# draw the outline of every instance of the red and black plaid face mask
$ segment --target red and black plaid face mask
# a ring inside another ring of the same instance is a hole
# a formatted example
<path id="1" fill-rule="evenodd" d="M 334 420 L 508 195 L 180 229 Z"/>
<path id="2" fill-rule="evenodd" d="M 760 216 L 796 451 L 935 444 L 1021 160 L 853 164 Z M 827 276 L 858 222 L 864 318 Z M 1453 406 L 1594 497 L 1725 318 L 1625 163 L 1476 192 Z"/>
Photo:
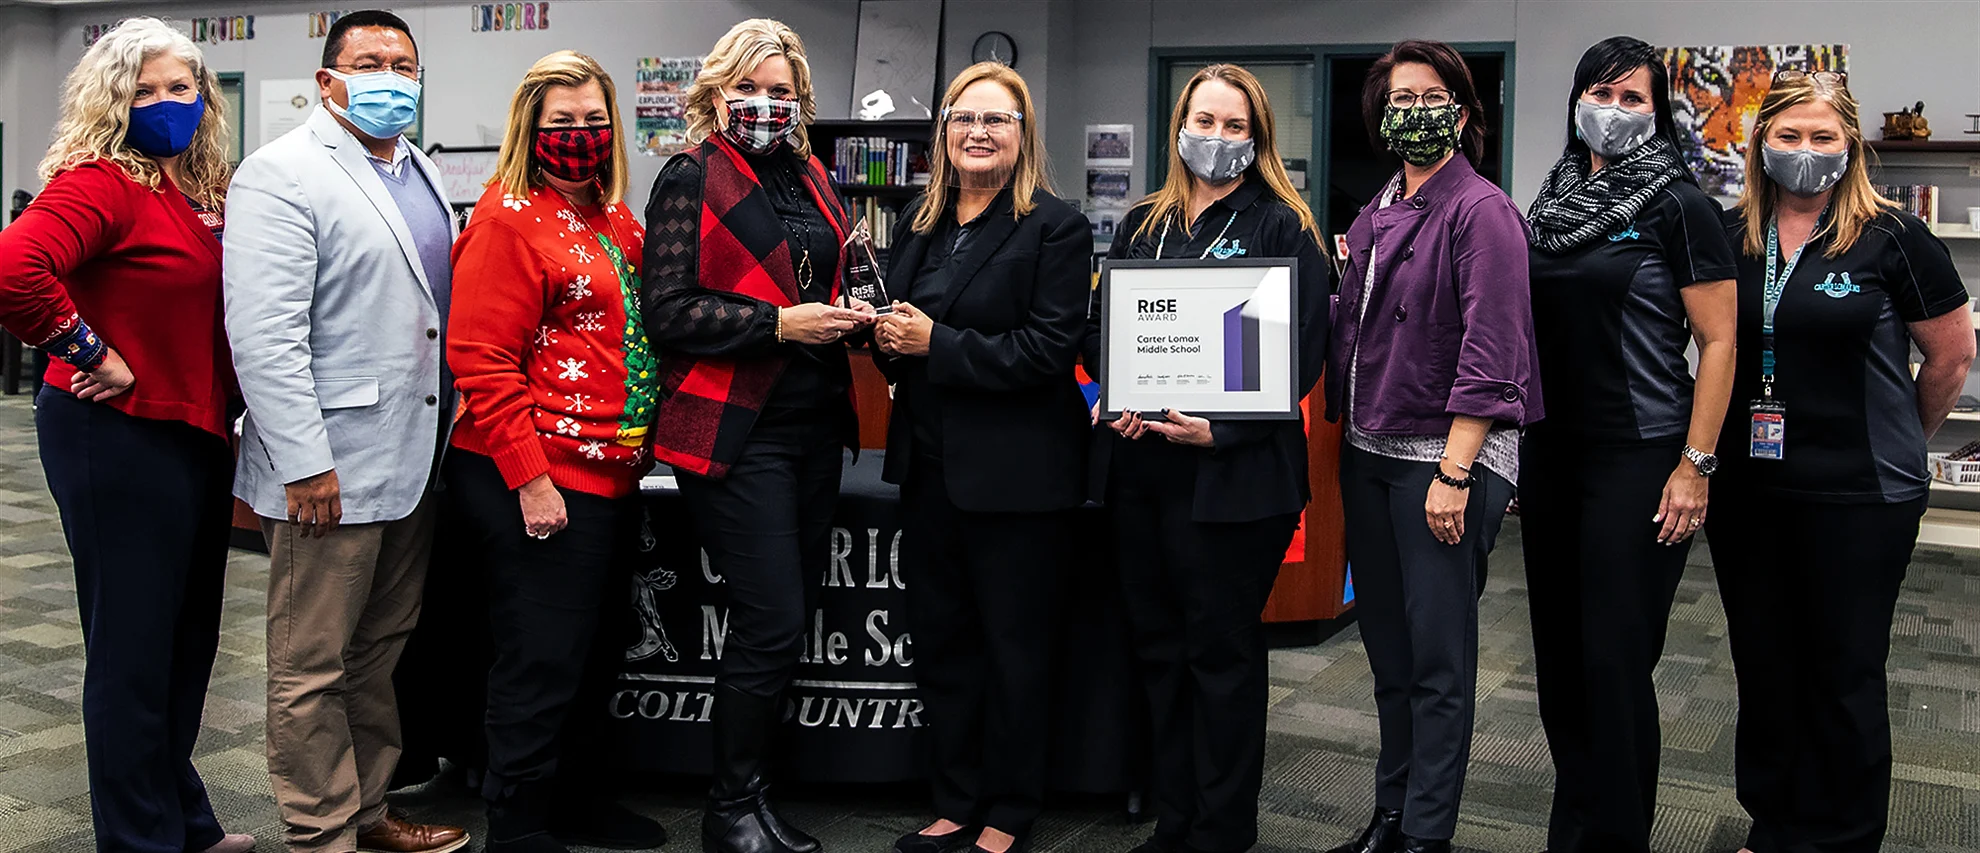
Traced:
<path id="1" fill-rule="evenodd" d="M 566 181 L 579 182 L 591 180 L 612 156 L 613 133 L 610 126 L 593 126 L 589 127 L 546 127 L 537 129 L 533 149 L 537 164 L 550 176 Z"/>
<path id="2" fill-rule="evenodd" d="M 795 100 L 777 99 L 766 96 L 727 100 L 728 124 L 723 132 L 730 141 L 745 151 L 760 155 L 768 154 L 796 130 L 799 117 L 799 103 Z"/>

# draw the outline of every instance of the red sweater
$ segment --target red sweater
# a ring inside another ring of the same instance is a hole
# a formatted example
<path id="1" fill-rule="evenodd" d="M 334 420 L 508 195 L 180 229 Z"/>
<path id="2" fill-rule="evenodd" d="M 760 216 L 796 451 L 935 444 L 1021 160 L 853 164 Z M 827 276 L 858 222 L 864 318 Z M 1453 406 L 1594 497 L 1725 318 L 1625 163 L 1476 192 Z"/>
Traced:
<path id="1" fill-rule="evenodd" d="M 225 416 L 229 397 L 237 395 L 230 353 L 222 323 L 221 244 L 169 178 L 161 177 L 158 190 L 146 189 L 112 163 L 93 161 L 56 175 L 20 218 L 0 232 L 0 325 L 31 346 L 42 346 L 70 329 L 78 316 L 125 360 L 137 380 L 130 390 L 106 403 L 137 418 L 182 421 L 222 437 L 231 434 Z M 45 379 L 57 388 L 68 390 L 74 367 L 52 358 Z"/>
<path id="2" fill-rule="evenodd" d="M 453 289 L 447 346 L 448 362 L 462 396 L 462 413 L 453 433 L 452 446 L 491 457 L 512 490 L 545 473 L 560 487 L 614 499 L 629 494 L 650 465 L 648 430 L 656 403 L 657 369 L 640 320 L 638 286 L 644 229 L 623 204 L 578 210 L 553 189 L 535 188 L 527 199 L 513 198 L 496 185 L 486 190 L 453 250 Z M 603 233 L 620 251 L 631 277 L 622 283 L 614 261 L 598 238 Z"/>

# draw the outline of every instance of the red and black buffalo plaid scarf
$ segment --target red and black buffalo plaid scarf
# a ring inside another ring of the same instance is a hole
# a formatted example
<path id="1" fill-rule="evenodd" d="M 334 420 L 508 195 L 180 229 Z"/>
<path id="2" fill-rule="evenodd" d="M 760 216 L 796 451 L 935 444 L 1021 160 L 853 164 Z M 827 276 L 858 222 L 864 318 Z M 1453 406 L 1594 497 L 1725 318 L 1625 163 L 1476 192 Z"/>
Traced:
<path id="1" fill-rule="evenodd" d="M 702 165 L 703 178 L 698 261 L 699 286 L 710 290 L 739 293 L 782 307 L 794 306 L 800 296 L 785 229 L 753 169 L 729 141 L 713 135 L 687 155 Z M 780 351 L 775 355 L 741 358 L 699 357 L 668 353 L 663 359 L 660 381 L 664 395 L 654 423 L 654 459 L 703 476 L 722 478 L 737 458 L 771 390 L 792 356 Z M 841 244 L 845 240 L 846 218 L 821 162 L 809 156 L 802 172 L 809 194 L 826 216 Z M 835 270 L 830 298 L 837 300 L 842 270 Z"/>

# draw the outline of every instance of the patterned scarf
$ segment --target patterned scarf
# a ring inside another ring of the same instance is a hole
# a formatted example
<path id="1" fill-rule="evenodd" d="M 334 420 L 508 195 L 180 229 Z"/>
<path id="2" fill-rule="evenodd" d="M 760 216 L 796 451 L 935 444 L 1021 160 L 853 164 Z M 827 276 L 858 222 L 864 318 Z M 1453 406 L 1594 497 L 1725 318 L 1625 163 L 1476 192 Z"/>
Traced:
<path id="1" fill-rule="evenodd" d="M 1591 176 L 1589 156 L 1582 154 L 1566 153 L 1547 176 L 1528 214 L 1535 233 L 1535 246 L 1550 254 L 1563 254 L 1632 222 L 1656 194 L 1686 173 L 1674 145 L 1659 135 Z"/>

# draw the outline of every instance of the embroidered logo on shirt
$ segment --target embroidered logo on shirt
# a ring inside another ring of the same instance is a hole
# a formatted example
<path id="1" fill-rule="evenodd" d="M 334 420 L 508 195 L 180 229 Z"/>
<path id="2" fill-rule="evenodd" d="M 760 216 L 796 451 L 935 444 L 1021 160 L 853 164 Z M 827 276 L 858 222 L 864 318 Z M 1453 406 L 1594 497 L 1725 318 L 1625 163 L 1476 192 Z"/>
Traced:
<path id="1" fill-rule="evenodd" d="M 1633 223 L 1622 230 L 1609 235 L 1607 239 L 1612 242 L 1620 242 L 1625 240 L 1640 239 L 1641 236 Z"/>
<path id="2" fill-rule="evenodd" d="M 1825 293 L 1832 298 L 1840 299 L 1852 294 L 1861 292 L 1861 287 L 1852 283 L 1848 272 L 1840 273 L 1840 281 L 1836 280 L 1839 274 L 1831 272 L 1824 281 L 1813 286 L 1816 291 Z"/>
<path id="3" fill-rule="evenodd" d="M 1210 251 L 1211 255 L 1220 260 L 1228 259 L 1232 257 L 1247 255 L 1247 250 L 1241 244 L 1241 239 L 1220 240 Z"/>

